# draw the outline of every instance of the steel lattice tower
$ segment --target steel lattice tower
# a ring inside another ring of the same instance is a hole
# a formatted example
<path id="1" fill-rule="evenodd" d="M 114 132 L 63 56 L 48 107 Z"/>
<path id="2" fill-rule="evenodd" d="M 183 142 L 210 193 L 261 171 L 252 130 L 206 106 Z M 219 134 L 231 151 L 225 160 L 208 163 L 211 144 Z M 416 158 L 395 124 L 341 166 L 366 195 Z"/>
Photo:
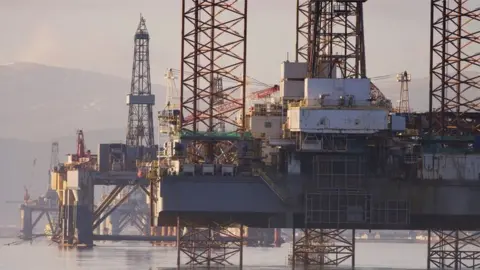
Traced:
<path id="1" fill-rule="evenodd" d="M 307 62 L 309 78 L 366 78 L 366 68 L 363 17 L 363 4 L 366 0 L 348 0 L 344 1 L 330 0 L 297 0 L 296 51 L 296 61 Z M 313 218 L 306 205 L 305 212 L 305 226 L 302 230 L 304 234 L 300 239 L 294 239 L 293 252 L 291 259 L 291 264 L 302 263 L 306 265 L 336 265 L 352 257 L 352 265 L 354 265 L 354 238 L 350 240 L 343 236 L 344 230 L 332 229 L 334 230 L 315 229 L 308 224 Z M 322 202 L 326 198 L 321 195 L 325 190 L 305 189 L 305 202 L 311 201 L 315 198 Z M 384 95 L 372 84 L 371 91 L 371 96 L 376 99 L 385 99 Z M 361 193 L 361 182 L 359 181 L 355 187 Z M 328 189 L 339 187 L 334 185 L 325 187 Z M 338 194 L 338 200 L 344 200 L 343 196 Z M 317 164 L 320 162 L 314 159 L 313 164 Z M 333 212 L 339 210 L 332 207 Z M 330 246 L 326 251 L 325 245 Z M 340 248 L 337 243 L 342 243 Z M 329 160 L 333 159 L 330 155 Z"/>
<path id="2" fill-rule="evenodd" d="M 339 69 L 341 73 L 336 75 L 346 78 L 361 78 L 366 77 L 365 44 L 364 39 L 363 10 L 363 3 L 367 0 L 351 0 L 347 1 L 325 0 L 297 0 L 297 26 L 296 49 L 296 60 L 299 61 L 303 60 L 309 62 L 309 77 L 334 77 L 333 73 L 335 69 Z"/>
<path id="3" fill-rule="evenodd" d="M 181 115 L 182 119 L 189 115 L 193 115 L 193 121 L 182 121 L 182 129 L 195 132 L 200 131 L 213 132 L 218 126 L 225 125 L 229 127 L 233 126 L 237 130 L 243 130 L 245 121 L 246 63 L 247 0 L 183 0 L 182 27 L 181 95 Z M 215 104 L 225 104 L 228 103 L 236 104 L 231 110 L 220 113 L 216 108 Z M 215 85 L 219 77 L 234 82 L 229 85 L 224 85 L 222 89 L 218 89 Z M 235 121 L 235 117 L 240 114 L 242 121 Z"/>
<path id="4" fill-rule="evenodd" d="M 145 23 L 145 19 L 141 16 L 139 24 L 135 34 L 135 43 L 131 87 L 131 91 L 127 98 L 127 104 L 129 107 L 128 124 L 128 128 L 126 141 L 127 145 L 153 147 L 154 143 L 153 114 L 152 110 L 155 103 L 155 97 L 151 93 L 150 67 L 149 56 L 149 43 L 150 37 Z"/>
<path id="5" fill-rule="evenodd" d="M 430 120 L 430 133 L 438 135 L 480 133 L 478 126 L 480 122 L 480 108 L 478 103 L 480 99 L 479 91 L 480 85 L 480 0 L 431 0 L 431 29 L 430 68 L 430 100 L 429 104 Z"/>
<path id="6" fill-rule="evenodd" d="M 410 113 L 409 98 L 409 83 L 411 80 L 411 75 L 405 71 L 397 75 L 397 81 L 401 83 L 400 99 L 398 111 L 401 113 L 406 113 L 406 114 Z"/>

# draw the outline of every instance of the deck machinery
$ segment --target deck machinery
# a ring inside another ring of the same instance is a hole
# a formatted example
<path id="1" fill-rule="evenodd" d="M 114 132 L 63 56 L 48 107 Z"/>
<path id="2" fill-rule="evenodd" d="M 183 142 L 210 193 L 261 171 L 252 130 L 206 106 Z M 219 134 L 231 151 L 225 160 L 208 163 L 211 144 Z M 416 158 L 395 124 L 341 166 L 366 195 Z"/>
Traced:
<path id="1" fill-rule="evenodd" d="M 457 122 L 455 130 L 476 135 L 478 130 L 457 111 L 455 121 L 441 109 L 441 113 L 415 114 L 404 115 L 391 113 L 392 105 L 366 75 L 363 17 L 363 0 L 298 1 L 297 58 L 295 62 L 283 62 L 281 68 L 280 98 L 267 103 L 255 105 L 251 112 L 245 110 L 246 2 L 234 1 L 228 4 L 211 1 L 183 1 L 181 104 L 179 109 L 168 109 L 159 113 L 159 122 L 170 127 L 170 138 L 161 151 L 159 163 L 160 189 L 158 200 L 158 225 L 163 226 L 177 226 L 178 265 L 186 254 L 188 264 L 229 264 L 233 255 L 239 253 L 241 267 L 243 258 L 244 226 L 301 229 L 303 233 L 301 239 L 295 239 L 289 262 L 293 264 L 337 265 L 349 259 L 355 263 L 354 238 L 348 239 L 341 233 L 345 230 L 368 229 L 426 230 L 440 238 L 439 242 L 428 242 L 428 267 L 473 267 L 479 252 L 469 247 L 478 245 L 478 234 L 464 231 L 476 231 L 480 227 L 479 186 L 478 142 L 472 137 L 446 138 L 446 121 Z M 443 21 L 449 24 L 453 13 L 437 14 L 443 1 L 432 1 L 432 37 Z M 219 90 L 214 81 L 217 76 L 238 79 L 237 83 Z M 432 70 L 449 65 L 451 59 L 437 59 L 437 51 L 432 48 Z M 458 58 L 458 66 L 480 66 L 473 54 L 467 60 Z M 227 112 L 218 110 L 219 105 L 235 101 L 239 106 Z M 443 133 L 441 138 L 433 136 L 432 114 Z M 445 87 L 431 88 L 438 92 L 449 87 L 449 77 L 444 74 L 439 83 Z M 461 17 L 473 17 L 458 2 Z M 468 117 L 479 118 L 478 109 L 467 104 L 472 112 Z M 450 42 L 444 26 L 443 41 L 449 47 Z M 477 75 L 466 81 L 469 88 L 476 87 L 470 81 L 479 79 Z M 454 101 L 443 96 L 443 108 Z M 441 48 L 440 43 L 432 38 L 432 47 Z M 457 91 L 457 107 L 466 106 L 459 103 L 461 92 Z M 466 74 L 457 66 L 456 72 L 463 78 Z M 222 21 L 227 12 L 231 17 Z M 453 9 L 444 3 L 444 9 Z M 219 125 L 226 131 L 217 131 Z M 479 21 L 478 13 L 473 20 Z"/>

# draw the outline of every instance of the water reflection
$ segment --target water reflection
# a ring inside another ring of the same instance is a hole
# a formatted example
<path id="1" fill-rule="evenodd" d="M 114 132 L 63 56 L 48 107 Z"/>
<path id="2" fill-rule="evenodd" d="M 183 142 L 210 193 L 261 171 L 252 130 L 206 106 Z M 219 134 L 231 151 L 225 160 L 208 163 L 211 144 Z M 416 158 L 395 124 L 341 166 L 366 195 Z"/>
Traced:
<path id="1" fill-rule="evenodd" d="M 141 245 L 114 243 L 106 245 L 101 245 L 89 250 L 60 250 L 55 246 L 49 246 L 48 243 L 36 242 L 31 245 L 2 246 L 6 243 L 12 242 L 12 239 L 0 239 L 0 270 L 23 269 L 75 270 L 179 270 L 175 265 L 177 253 L 175 248 L 152 247 L 147 245 Z M 427 246 L 422 244 L 371 243 L 357 243 L 356 254 L 356 265 L 361 267 L 355 269 L 421 269 L 426 266 Z M 287 263 L 286 259 L 290 250 L 289 244 L 278 248 L 244 248 L 244 270 L 283 270 L 292 269 Z M 348 263 L 340 269 L 351 269 Z M 232 258 L 232 263 L 238 264 L 237 258 Z M 321 269 L 317 265 L 306 269 Z M 184 266 L 179 269 L 193 269 L 189 266 Z M 224 269 L 226 268 L 215 266 L 210 269 Z M 236 265 L 227 269 L 239 269 Z M 294 269 L 305 269 L 302 265 Z M 194 269 L 209 269 L 204 267 L 197 267 Z M 186 258 L 181 260 L 185 262 Z"/>

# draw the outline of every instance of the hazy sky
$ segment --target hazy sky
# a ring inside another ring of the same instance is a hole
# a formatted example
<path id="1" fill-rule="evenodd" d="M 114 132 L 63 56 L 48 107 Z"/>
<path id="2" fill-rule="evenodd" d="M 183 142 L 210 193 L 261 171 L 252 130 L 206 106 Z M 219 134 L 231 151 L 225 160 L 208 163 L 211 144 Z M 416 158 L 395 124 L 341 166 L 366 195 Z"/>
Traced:
<path id="1" fill-rule="evenodd" d="M 179 68 L 180 54 L 181 0 L 0 0 L 0 32 L 3 40 L 0 49 L 0 63 L 19 61 L 29 61 L 60 66 L 78 68 L 112 74 L 126 78 L 130 77 L 132 61 L 133 34 L 138 23 L 140 12 L 145 16 L 151 37 L 152 80 L 163 84 L 163 73 L 166 68 Z M 428 76 L 429 42 L 429 0 L 369 0 L 365 5 L 365 20 L 368 75 L 372 77 L 395 73 L 408 69 L 414 77 Z M 279 79 L 280 63 L 285 59 L 288 51 L 293 57 L 295 40 L 295 10 L 296 0 L 249 0 L 248 75 L 268 83 L 276 83 Z"/>

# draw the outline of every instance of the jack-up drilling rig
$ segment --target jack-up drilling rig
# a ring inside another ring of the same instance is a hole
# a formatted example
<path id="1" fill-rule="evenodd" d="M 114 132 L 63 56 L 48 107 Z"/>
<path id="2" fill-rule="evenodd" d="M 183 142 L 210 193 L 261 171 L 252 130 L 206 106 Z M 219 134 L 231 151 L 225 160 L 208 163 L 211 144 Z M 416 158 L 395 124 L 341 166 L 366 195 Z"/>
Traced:
<path id="1" fill-rule="evenodd" d="M 251 167 L 257 154 L 253 151 L 256 141 L 245 128 L 246 114 L 246 53 L 247 1 L 193 1 L 183 0 L 182 5 L 182 49 L 180 99 L 180 109 L 160 113 L 159 118 L 174 128 L 165 146 L 167 170 L 162 173 L 161 185 L 178 177 L 186 177 L 187 184 L 194 178 L 211 184 L 218 178 L 251 173 Z M 159 216 L 158 222 L 167 225 L 177 225 L 178 240 L 177 245 L 179 252 L 188 256 L 188 263 L 209 265 L 215 263 L 226 264 L 233 255 L 239 253 L 243 255 L 244 225 L 251 216 L 234 217 L 228 214 L 218 216 L 215 212 L 203 212 L 200 216 L 195 213 L 179 212 L 179 214 Z M 197 198 L 191 199 L 200 205 L 205 203 Z M 178 228 L 187 227 L 183 233 Z M 231 232 L 237 230 L 236 234 Z"/>
<path id="2" fill-rule="evenodd" d="M 473 161 L 478 158 L 480 129 L 480 109 L 478 105 L 480 98 L 479 92 L 480 88 L 480 1 L 443 0 L 431 0 L 430 20 L 430 71 L 428 127 L 423 145 L 424 150 L 423 167 L 428 169 L 422 177 L 439 181 L 446 178 L 458 180 L 471 179 L 478 180 L 478 175 L 469 175 L 469 172 L 478 166 L 478 161 Z M 438 242 L 429 241 L 427 268 L 435 267 L 442 268 L 473 268 L 476 263 L 469 258 L 480 255 L 479 251 L 471 251 L 467 246 L 479 246 L 480 238 L 477 227 L 468 226 L 478 220 L 469 210 L 467 215 L 460 219 L 458 212 L 465 213 L 457 208 L 455 226 L 431 226 L 428 232 L 428 238 L 437 237 L 442 240 Z M 466 195 L 455 194 L 452 189 L 450 196 L 455 202 Z"/>
<path id="3" fill-rule="evenodd" d="M 117 143 L 105 144 L 100 144 L 97 156 L 85 150 L 83 132 L 78 133 L 77 155 L 69 155 L 69 160 L 52 177 L 52 184 L 59 194 L 61 203 L 62 231 L 59 241 L 62 246 L 92 246 L 94 240 L 107 240 L 120 241 L 124 240 L 141 241 L 157 241 L 161 240 L 150 235 L 149 224 L 155 226 L 156 214 L 157 177 L 151 175 L 148 169 L 151 164 L 156 162 L 156 148 L 154 144 L 152 108 L 155 103 L 155 97 L 151 93 L 149 62 L 149 35 L 145 25 L 145 21 L 142 16 L 134 37 L 135 45 L 131 90 L 127 97 L 127 105 L 129 105 L 129 117 L 126 144 Z M 94 206 L 94 186 L 113 186 L 112 190 L 103 199 L 97 207 Z M 143 235 L 123 235 L 119 234 L 127 224 L 132 224 L 140 230 Z M 112 235 L 93 233 L 109 220 L 112 227 Z M 132 187 L 125 194 L 121 192 L 127 187 Z M 146 194 L 150 203 L 150 208 L 144 195 Z M 135 192 L 142 190 L 141 195 Z"/>
<path id="4" fill-rule="evenodd" d="M 428 262 L 441 268 L 465 266 L 474 267 L 480 251 L 463 249 L 469 244 L 480 245 L 480 235 L 462 230 L 478 230 L 480 224 L 479 197 L 476 190 L 479 172 L 480 140 L 465 134 L 478 135 L 478 105 L 469 101 L 463 90 L 478 90 L 478 76 L 464 72 L 468 68 L 480 66 L 476 52 L 480 45 L 478 31 L 465 29 L 480 22 L 478 8 L 467 7 L 466 1 L 432 0 L 432 35 L 431 100 L 437 97 L 443 105 L 437 110 L 431 101 L 429 115 L 391 113 L 392 105 L 366 75 L 363 17 L 363 0 L 298 1 L 298 36 L 306 37 L 306 44 L 297 43 L 297 62 L 282 62 L 279 98 L 246 110 L 246 45 L 247 1 L 182 0 L 182 52 L 180 108 L 168 107 L 158 117 L 168 128 L 169 139 L 159 153 L 159 160 L 132 165 L 138 159 L 137 148 L 121 144 L 103 144 L 99 146 L 98 170 L 68 170 L 69 188 L 79 201 L 74 208 L 83 215 L 81 224 L 76 224 L 78 242 L 107 239 L 91 233 L 91 218 L 96 227 L 104 218 L 98 210 L 91 217 L 85 207 L 91 203 L 89 186 L 115 184 L 117 191 L 128 185 L 143 189 L 151 199 L 151 224 L 176 227 L 177 265 L 186 254 L 188 264 L 229 264 L 233 255 L 238 254 L 242 268 L 245 227 L 302 229 L 301 239 L 293 239 L 292 264 L 337 265 L 349 259 L 355 265 L 355 231 L 349 238 L 341 234 L 346 230 L 428 230 Z M 410 118 L 420 118 L 420 126 L 408 126 Z M 422 120 L 427 116 L 431 124 L 424 129 Z M 436 243 L 429 237 L 434 233 L 442 240 Z M 435 77 L 441 80 L 441 86 L 433 87 Z M 455 92 L 455 101 L 448 95 L 447 90 Z M 453 139 L 449 134 L 463 135 Z"/>
<path id="5" fill-rule="evenodd" d="M 33 200 L 27 186 L 24 186 L 24 193 L 23 202 L 10 202 L 13 203 L 21 203 L 20 209 L 21 219 L 21 231 L 20 238 L 31 241 L 33 238 L 42 236 L 55 237 L 59 232 L 59 208 L 58 210 L 59 200 L 56 192 L 51 186 L 49 181 L 46 193 Z M 50 167 L 48 175 L 50 179 L 53 172 L 57 170 L 59 165 L 58 156 L 59 147 L 58 142 L 53 142 L 51 145 Z M 35 229 L 44 216 L 46 219 L 45 231 L 39 234 L 35 233 Z"/>
<path id="6" fill-rule="evenodd" d="M 315 89 L 315 85 L 325 84 L 338 82 L 346 86 L 350 82 L 357 85 L 353 87 L 345 87 L 346 91 L 354 90 L 349 93 L 340 94 L 340 99 L 344 99 L 344 103 L 348 108 L 367 99 L 360 85 L 364 83 L 370 84 L 370 90 L 371 99 L 389 105 L 391 104 L 367 78 L 366 69 L 363 9 L 364 0 L 340 1 L 321 1 L 311 0 L 303 1 L 297 0 L 297 62 L 301 59 L 307 61 L 307 78 L 305 82 L 307 88 Z M 314 178 L 305 192 L 305 225 L 299 239 L 294 239 L 293 250 L 289 260 L 293 264 L 306 264 L 337 265 L 354 256 L 354 240 L 355 232 L 352 233 L 352 239 L 348 239 L 343 235 L 346 229 L 322 228 L 317 225 L 323 219 L 313 216 L 316 205 L 311 203 L 316 200 L 332 200 L 336 198 L 340 200 L 357 199 L 360 203 L 369 204 L 369 195 L 365 190 L 365 183 L 362 178 L 363 174 L 362 170 L 355 172 L 356 176 L 350 175 L 354 172 L 344 172 L 347 179 L 326 179 L 331 172 L 321 170 L 336 162 L 361 169 L 364 162 L 361 153 L 344 153 L 349 146 L 348 140 L 353 138 L 359 141 L 358 149 L 366 147 L 368 133 L 358 134 L 354 131 L 349 131 L 350 134 L 339 134 L 331 133 L 327 130 L 321 133 L 297 132 L 291 127 L 290 134 L 299 141 L 303 141 L 301 148 L 307 145 L 308 141 L 322 141 L 325 146 L 312 156 L 300 153 L 304 158 L 313 158 L 313 170 Z M 325 106 L 335 98 L 336 93 L 320 92 L 321 106 Z M 383 108 L 377 109 L 369 104 L 363 104 L 366 111 L 386 116 L 388 111 Z M 327 113 L 323 118 L 328 118 L 328 111 L 317 110 L 313 109 L 309 111 L 307 103 L 305 108 L 298 108 L 303 113 Z M 307 102 L 312 104 L 315 93 L 305 93 Z M 347 114 L 356 112 L 346 109 L 338 111 Z M 325 151 L 330 143 L 333 147 L 329 151 Z M 358 193 L 355 197 L 349 195 L 349 192 Z M 320 125 L 326 125 L 320 121 Z"/>
<path id="7" fill-rule="evenodd" d="M 283 62 L 281 70 L 280 99 L 269 104 L 256 104 L 252 113 L 236 107 L 239 122 L 231 114 L 226 129 L 236 131 L 237 143 L 232 144 L 236 136 L 215 132 L 215 124 L 223 118 L 216 99 L 224 98 L 226 102 L 234 102 L 230 94 L 218 96 L 213 82 L 218 74 L 225 77 L 228 64 L 219 60 L 228 49 L 217 52 L 215 48 L 228 39 L 219 37 L 223 32 L 234 33 L 221 19 L 224 9 L 234 10 L 238 19 L 227 22 L 243 25 L 247 12 L 238 1 L 183 1 L 182 56 L 182 86 L 180 110 L 168 112 L 168 122 L 174 131 L 165 147 L 166 167 L 161 177 L 159 223 L 189 228 L 184 231 L 177 230 L 178 264 L 181 252 L 187 255 L 190 263 L 227 263 L 226 257 L 235 252 L 242 252 L 238 242 L 243 240 L 243 225 L 252 226 L 302 229 L 302 237 L 294 240 L 290 263 L 295 264 L 337 265 L 349 259 L 355 264 L 355 231 L 349 239 L 342 233 L 346 230 L 365 229 L 397 229 L 412 230 L 437 228 L 452 229 L 456 225 L 447 221 L 450 217 L 461 223 L 463 229 L 478 227 L 478 211 L 457 207 L 458 197 L 444 191 L 460 192 L 462 197 L 477 201 L 466 184 L 460 184 L 459 179 L 478 179 L 456 153 L 428 153 L 429 148 L 422 144 L 426 134 L 436 126 L 423 127 L 425 115 L 405 115 L 392 113 L 392 104 L 367 77 L 363 17 L 364 0 L 299 0 L 297 7 L 297 62 Z M 432 11 L 443 10 L 442 19 L 432 19 L 432 32 L 444 34 L 443 43 L 454 45 L 445 33 L 455 37 L 457 45 L 466 39 L 464 46 L 477 46 L 478 31 L 463 31 L 463 26 L 478 20 L 478 8 L 468 12 L 462 1 L 455 1 L 456 8 L 440 6 L 448 1 L 432 1 Z M 231 252 L 216 256 L 215 247 L 221 248 L 228 245 L 215 234 L 233 235 L 225 224 L 240 224 L 240 231 L 230 241 Z M 432 69 L 444 79 L 452 77 L 446 71 L 451 54 L 444 50 L 442 66 L 432 65 Z M 458 71 L 457 78 L 464 76 L 460 69 L 479 65 L 474 53 Z M 439 89 L 444 103 L 453 103 L 444 93 L 454 80 L 450 79 Z M 455 123 L 465 132 L 467 121 L 457 120 L 468 115 L 457 110 Z M 243 42 L 245 35 L 237 31 L 228 44 L 233 46 Z M 454 34 L 450 28 L 442 32 L 434 30 L 455 21 L 458 28 Z M 255 157 L 244 163 L 241 150 L 251 150 Z M 468 89 L 478 88 L 473 82 L 479 78 L 474 76 L 464 82 Z M 448 171 L 438 165 L 439 157 L 450 160 Z M 446 111 L 446 104 L 436 116 L 453 121 Z M 465 105 L 471 109 L 470 102 L 459 102 L 460 92 L 457 88 L 457 107 Z M 463 61 L 461 46 L 456 46 L 458 62 Z M 438 201 L 439 196 L 453 208 L 443 207 Z M 473 162 L 479 153 L 471 153 L 466 158 Z M 430 251 L 429 260 L 440 261 L 434 253 Z M 428 243 L 437 252 L 444 246 Z M 440 43 L 435 43 L 434 54 L 439 54 Z M 237 147 L 235 156 L 225 146 Z M 450 182 L 459 183 L 458 189 L 449 187 Z M 237 99 L 244 100 L 247 95 L 244 90 Z M 455 261 L 464 252 L 457 248 Z M 455 237 L 461 242 L 467 237 Z M 236 61 L 245 59 L 237 56 Z"/>

